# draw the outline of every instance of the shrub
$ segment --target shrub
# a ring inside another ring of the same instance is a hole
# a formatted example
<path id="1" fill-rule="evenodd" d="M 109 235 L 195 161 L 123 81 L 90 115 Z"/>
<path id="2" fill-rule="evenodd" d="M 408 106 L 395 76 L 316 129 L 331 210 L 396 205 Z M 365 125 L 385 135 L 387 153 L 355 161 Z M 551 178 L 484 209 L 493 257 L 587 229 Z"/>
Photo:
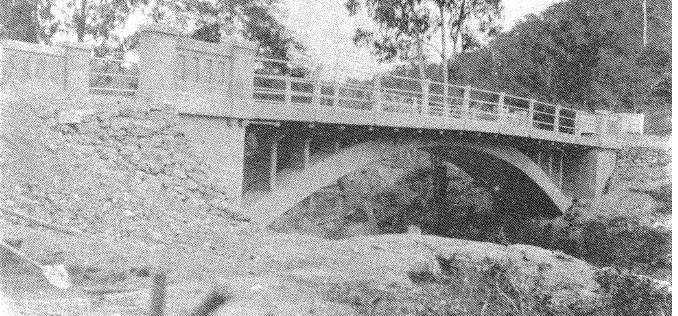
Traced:
<path id="1" fill-rule="evenodd" d="M 612 316 L 661 315 L 671 315 L 671 294 L 669 290 L 644 277 L 620 272 L 617 270 L 608 268 L 597 271 L 595 278 L 600 285 L 603 293 L 603 309 L 607 310 Z"/>
<path id="2" fill-rule="evenodd" d="M 471 265 L 454 257 L 448 258 L 437 256 L 436 260 L 441 272 L 434 272 L 429 266 L 423 265 L 408 272 L 409 279 L 420 289 L 415 291 L 395 285 L 384 288 L 379 288 L 369 283 L 355 282 L 332 285 L 323 293 L 328 300 L 350 305 L 359 313 L 365 315 L 512 315 L 518 316 L 529 315 L 554 315 L 549 305 L 550 297 L 543 289 L 541 277 L 518 279 L 515 272 L 516 266 L 495 263 L 488 259 L 479 265 Z"/>

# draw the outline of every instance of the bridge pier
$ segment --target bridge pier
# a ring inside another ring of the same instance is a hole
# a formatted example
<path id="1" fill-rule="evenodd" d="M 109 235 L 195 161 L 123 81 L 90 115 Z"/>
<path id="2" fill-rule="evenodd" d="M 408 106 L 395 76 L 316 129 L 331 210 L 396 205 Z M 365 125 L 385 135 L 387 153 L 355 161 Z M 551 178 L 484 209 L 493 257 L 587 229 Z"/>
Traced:
<path id="1" fill-rule="evenodd" d="M 447 210 L 447 192 L 449 180 L 448 175 L 448 169 L 444 159 L 440 154 L 431 153 L 430 156 L 433 172 L 432 176 L 434 193 L 433 198 L 436 207 L 443 210 Z M 449 223 L 444 222 L 439 219 L 435 219 L 438 232 L 444 232 L 446 227 Z"/>
<path id="2" fill-rule="evenodd" d="M 593 148 L 577 155 L 572 156 L 568 165 L 572 169 L 573 175 L 571 183 L 569 183 L 569 188 L 572 193 L 572 197 L 576 199 L 590 199 L 602 195 L 606 185 L 615 167 L 617 155 L 613 149 Z"/>
<path id="3" fill-rule="evenodd" d="M 277 175 L 278 163 L 278 151 L 279 145 L 281 138 L 278 134 L 274 134 L 271 141 L 271 145 L 269 165 L 269 191 L 273 191 L 275 189 L 277 178 L 276 180 Z"/>
<path id="4" fill-rule="evenodd" d="M 309 136 L 304 139 L 303 152 L 302 170 L 308 168 L 310 164 L 310 160 L 311 148 L 312 137 Z"/>

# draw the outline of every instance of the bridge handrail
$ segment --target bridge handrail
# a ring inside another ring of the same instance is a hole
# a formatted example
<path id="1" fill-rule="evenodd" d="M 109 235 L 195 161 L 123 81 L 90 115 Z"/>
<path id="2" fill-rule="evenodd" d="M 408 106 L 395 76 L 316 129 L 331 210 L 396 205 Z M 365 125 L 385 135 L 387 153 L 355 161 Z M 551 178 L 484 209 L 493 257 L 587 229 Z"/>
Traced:
<path id="1" fill-rule="evenodd" d="M 387 75 L 379 75 L 376 80 L 365 80 L 361 82 L 329 82 L 315 78 L 305 78 L 284 74 L 280 75 L 255 73 L 254 98 L 265 102 L 292 103 L 293 98 L 307 98 L 306 102 L 297 100 L 294 103 L 313 103 L 329 97 L 333 99 L 332 106 L 337 102 L 349 102 L 338 106 L 365 109 L 365 103 L 369 104 L 369 109 L 373 111 L 377 109 L 388 112 L 415 113 L 440 116 L 432 112 L 441 111 L 450 113 L 460 111 L 462 116 L 478 120 L 482 115 L 492 120 L 511 121 L 518 117 L 528 118 L 536 128 L 546 128 L 559 133 L 575 134 L 577 130 L 577 115 L 580 111 L 535 100 L 483 89 L 451 85 L 447 88 L 464 90 L 464 96 L 442 94 L 431 91 L 430 84 L 443 84 L 415 78 Z M 396 88 L 380 85 L 384 77 L 395 77 L 420 83 L 420 88 L 416 90 Z M 506 97 L 510 99 L 521 100 L 527 103 L 527 108 L 505 103 Z M 295 83 L 313 85 L 306 91 L 292 88 Z M 257 79 L 277 80 L 278 84 L 258 82 Z M 259 61 L 272 61 L 270 58 L 258 58 Z M 472 97 L 473 92 L 487 95 Z M 322 87 L 331 87 L 331 91 L 323 91 Z M 276 62 L 283 63 L 288 62 L 283 60 L 272 60 Z"/>
<path id="2" fill-rule="evenodd" d="M 183 41 L 181 35 L 166 28 L 144 27 L 139 52 L 141 69 L 135 72 L 119 67 L 125 60 L 92 58 L 92 49 L 83 43 L 63 43 L 58 46 L 40 45 L 0 39 L 0 86 L 24 82 L 40 82 L 65 91 L 80 98 L 93 94 L 140 95 L 153 99 L 160 91 L 192 93 L 195 99 L 206 95 L 208 102 L 201 104 L 191 103 L 191 111 L 217 113 L 253 118 L 252 109 L 235 104 L 229 106 L 231 113 L 223 109 L 225 103 L 276 102 L 333 106 L 338 100 L 340 106 L 364 110 L 406 112 L 416 113 L 416 123 L 405 117 L 397 119 L 409 126 L 442 126 L 447 123 L 421 120 L 421 116 L 443 116 L 458 119 L 487 119 L 504 124 L 521 121 L 525 126 L 579 135 L 585 133 L 605 134 L 628 133 L 642 133 L 644 116 L 636 114 L 590 112 L 573 109 L 567 105 L 557 105 L 505 93 L 412 77 L 380 73 L 373 77 L 362 74 L 375 75 L 364 69 L 352 69 L 343 65 L 328 68 L 346 71 L 329 80 L 323 76 L 324 65 L 255 56 L 256 46 L 234 40 L 219 44 Z M 266 62 L 298 66 L 302 71 L 289 75 L 282 75 L 286 68 L 273 67 Z M 91 62 L 118 65 L 101 69 L 89 69 Z M 303 111 L 321 117 L 322 106 Z M 276 70 L 269 74 L 262 73 L 258 64 Z M 96 82 L 95 78 L 104 78 L 103 85 Z M 269 113 L 272 120 L 278 114 Z"/>
<path id="3" fill-rule="evenodd" d="M 371 93 L 371 98 L 340 98 L 348 101 L 365 102 L 375 98 L 374 94 L 380 94 L 384 96 L 392 95 L 406 95 L 410 98 L 417 98 L 417 104 L 422 103 L 425 107 L 450 108 L 457 105 L 449 103 L 452 101 L 465 101 L 469 110 L 484 106 L 489 108 L 480 111 L 488 114 L 495 113 L 513 113 L 525 111 L 528 116 L 532 115 L 533 123 L 545 126 L 550 126 L 552 130 L 570 134 L 575 132 L 577 123 L 577 117 L 589 112 L 579 110 L 566 106 L 548 103 L 532 99 L 490 90 L 452 84 L 447 85 L 447 93 L 451 90 L 463 91 L 466 96 L 446 95 L 432 91 L 432 86 L 442 86 L 442 90 L 445 91 L 444 83 L 425 79 L 380 73 L 375 75 L 373 80 L 364 80 L 360 83 L 350 82 L 331 82 L 321 81 L 317 78 L 301 78 L 288 75 L 275 75 L 255 74 L 255 78 L 266 78 L 274 80 L 285 80 L 286 86 L 298 82 L 310 83 L 323 86 L 333 86 L 333 94 L 338 94 L 340 90 L 357 91 Z M 417 83 L 412 89 L 406 89 L 383 86 L 382 81 L 389 78 Z M 303 66 L 304 64 L 298 62 L 260 57 L 255 57 L 256 62 L 270 62 Z M 526 102 L 527 106 L 523 107 L 506 103 L 506 99 Z M 292 91 L 292 89 L 285 89 L 291 93 L 298 94 L 307 94 L 300 91 Z M 472 93 L 486 94 L 484 97 L 471 97 Z M 255 85 L 255 91 L 264 92 L 263 88 Z M 269 93 L 276 89 L 264 89 Z M 431 100 L 431 98 L 441 98 L 444 100 Z M 359 72 L 368 73 L 361 70 L 355 70 Z M 285 96 L 285 100 L 292 99 Z"/>
<path id="4" fill-rule="evenodd" d="M 88 73 L 89 89 L 91 93 L 101 94 L 124 95 L 134 94 L 137 89 L 140 77 L 137 64 L 126 60 L 107 57 L 97 57 L 91 56 Z M 129 65 L 130 73 L 124 73 L 124 64 Z M 112 69 L 109 65 L 114 65 Z"/>

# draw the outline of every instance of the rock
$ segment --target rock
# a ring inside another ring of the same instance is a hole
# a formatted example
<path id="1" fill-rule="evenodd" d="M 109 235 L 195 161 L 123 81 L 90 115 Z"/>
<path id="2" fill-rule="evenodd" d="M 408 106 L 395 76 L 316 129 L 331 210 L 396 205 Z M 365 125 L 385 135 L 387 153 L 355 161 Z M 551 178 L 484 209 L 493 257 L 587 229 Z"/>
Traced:
<path id="1" fill-rule="evenodd" d="M 95 111 L 90 109 L 70 109 L 63 111 L 59 112 L 58 116 L 58 120 L 59 124 L 78 124 L 86 122 L 92 122 L 94 117 Z"/>

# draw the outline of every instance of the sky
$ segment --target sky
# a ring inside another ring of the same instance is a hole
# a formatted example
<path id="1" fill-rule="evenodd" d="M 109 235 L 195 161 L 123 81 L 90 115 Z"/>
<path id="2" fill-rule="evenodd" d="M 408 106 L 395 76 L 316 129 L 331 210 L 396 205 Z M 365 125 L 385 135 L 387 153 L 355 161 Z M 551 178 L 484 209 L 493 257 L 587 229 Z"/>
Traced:
<path id="1" fill-rule="evenodd" d="M 344 6 L 345 0 L 286 0 L 283 10 L 283 19 L 296 38 L 300 39 L 308 49 L 309 56 L 316 61 L 322 63 L 347 65 L 352 68 L 371 69 L 376 69 L 378 66 L 375 59 L 366 48 L 358 48 L 351 40 L 356 28 L 362 26 L 369 26 L 370 20 L 366 17 L 349 17 L 347 11 Z M 551 5 L 562 0 L 503 0 L 504 11 L 502 25 L 505 31 L 509 29 L 525 16 L 531 13 L 538 14 Z"/>
<path id="2" fill-rule="evenodd" d="M 351 69 L 359 69 L 365 72 L 372 72 L 389 66 L 387 65 L 379 65 L 367 48 L 356 47 L 352 40 L 355 30 L 359 27 L 370 26 L 371 20 L 365 16 L 350 17 L 344 5 L 346 0 L 282 0 L 277 14 L 289 29 L 295 38 L 301 41 L 308 49 L 307 54 L 313 62 L 330 66 L 338 64 Z M 502 25 L 505 31 L 509 29 L 525 16 L 529 14 L 538 14 L 549 6 L 563 0 L 501 0 L 504 7 Z M 124 36 L 134 33 L 139 26 L 145 22 L 143 16 L 140 14 L 132 17 L 120 34 Z M 139 57 L 133 52 L 127 56 L 131 60 L 135 60 Z"/>

